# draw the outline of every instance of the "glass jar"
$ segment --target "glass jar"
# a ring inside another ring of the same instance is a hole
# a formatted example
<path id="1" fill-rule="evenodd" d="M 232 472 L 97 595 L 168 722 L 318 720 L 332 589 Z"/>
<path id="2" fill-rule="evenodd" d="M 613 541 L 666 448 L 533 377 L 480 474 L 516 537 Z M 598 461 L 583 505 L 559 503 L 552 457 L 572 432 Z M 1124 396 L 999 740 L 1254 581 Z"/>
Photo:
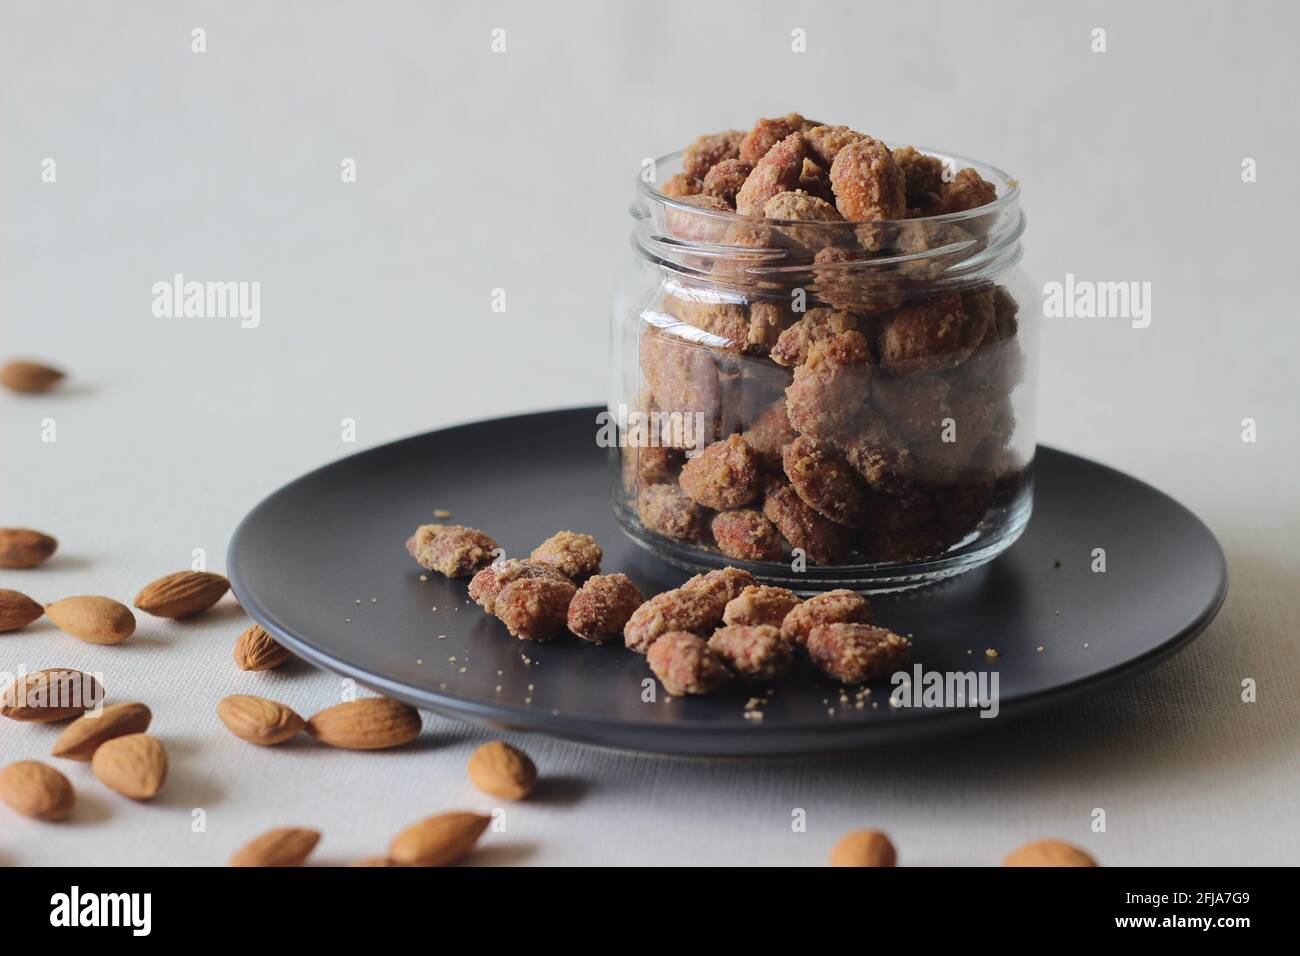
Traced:
<path id="1" fill-rule="evenodd" d="M 1020 536 L 1031 513 L 1038 328 L 1036 289 L 1018 269 L 1024 225 L 1016 182 L 988 165 L 937 152 L 954 169 L 970 167 L 998 188 L 995 202 L 963 212 L 887 222 L 817 222 L 753 218 L 668 197 L 642 177 L 632 206 L 634 262 L 614 299 L 610 417 L 620 427 L 610 450 L 613 509 L 623 530 L 654 555 L 693 573 L 736 564 L 766 582 L 807 592 L 836 586 L 876 592 L 911 587 L 969 570 L 993 559 Z M 656 162 L 654 182 L 664 182 L 681 168 L 679 152 Z"/>

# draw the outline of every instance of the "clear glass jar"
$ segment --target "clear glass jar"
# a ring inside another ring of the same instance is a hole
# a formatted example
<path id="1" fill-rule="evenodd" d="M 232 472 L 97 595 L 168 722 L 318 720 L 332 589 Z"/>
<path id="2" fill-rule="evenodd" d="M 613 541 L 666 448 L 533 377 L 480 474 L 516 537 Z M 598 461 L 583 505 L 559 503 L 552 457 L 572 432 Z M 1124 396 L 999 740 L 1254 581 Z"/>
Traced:
<path id="1" fill-rule="evenodd" d="M 610 416 L 620 427 L 610 452 L 613 508 L 623 530 L 651 553 L 690 572 L 740 565 L 766 582 L 808 591 L 840 586 L 870 591 L 906 588 L 970 570 L 993 559 L 1020 536 L 1031 513 L 1038 332 L 1036 289 L 1018 269 L 1024 225 L 1016 182 L 988 165 L 937 152 L 957 169 L 971 167 L 998 189 L 996 201 L 969 211 L 899 221 L 858 223 L 757 219 L 669 198 L 642 178 L 632 207 L 634 260 L 614 300 Z M 679 152 L 656 162 L 655 182 L 664 182 L 681 168 Z"/>

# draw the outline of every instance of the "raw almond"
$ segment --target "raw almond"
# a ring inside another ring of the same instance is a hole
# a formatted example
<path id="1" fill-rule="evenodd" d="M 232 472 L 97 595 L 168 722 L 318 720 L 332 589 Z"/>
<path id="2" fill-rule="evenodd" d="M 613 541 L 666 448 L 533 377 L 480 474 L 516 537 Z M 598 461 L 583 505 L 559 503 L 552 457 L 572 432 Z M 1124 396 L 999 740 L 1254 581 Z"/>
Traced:
<path id="1" fill-rule="evenodd" d="M 233 867 L 286 867 L 301 866 L 318 843 L 321 833 L 314 829 L 286 827 L 271 830 L 257 837 L 245 845 L 230 858 L 229 865 Z"/>
<path id="2" fill-rule="evenodd" d="M 0 366 L 0 383 L 18 393 L 38 393 L 47 391 L 64 378 L 64 373 L 57 369 L 43 364 L 30 361 L 16 360 Z"/>
<path id="3" fill-rule="evenodd" d="M 98 681 L 90 675 L 66 668 L 51 668 L 26 674 L 13 682 L 0 693 L 0 716 L 23 722 L 54 722 L 79 716 L 101 704 L 104 698 L 104 690 Z"/>
<path id="4" fill-rule="evenodd" d="M 253 624 L 240 634 L 234 648 L 234 657 L 238 667 L 246 671 L 261 671 L 275 668 L 290 658 L 292 654 L 272 638 L 270 634 L 259 625 Z"/>
<path id="5" fill-rule="evenodd" d="M 895 848 L 887 835 L 880 831 L 872 830 L 861 830 L 848 833 L 838 841 L 832 850 L 830 858 L 830 867 L 865 867 L 870 868 L 895 867 L 897 860 L 897 854 Z"/>
<path id="6" fill-rule="evenodd" d="M 186 618 L 201 613 L 215 604 L 229 590 L 229 582 L 224 576 L 210 572 L 184 571 L 167 575 L 152 582 L 141 589 L 134 602 L 135 607 L 152 615 L 172 619 Z"/>
<path id="7" fill-rule="evenodd" d="M 281 703 L 258 696 L 248 695 L 232 695 L 221 699 L 217 706 L 218 716 L 231 732 L 242 739 L 260 745 L 273 745 L 278 744 L 298 734 L 304 729 L 305 723 L 297 713 Z"/>
<path id="8" fill-rule="evenodd" d="M 449 865 L 465 857 L 473 848 L 492 820 L 489 816 L 466 812 L 450 812 L 427 818 L 403 830 L 393 838 L 389 850 L 389 857 L 396 865 L 433 867 Z"/>
<path id="9" fill-rule="evenodd" d="M 57 549 L 58 543 L 55 538 L 37 531 L 21 528 L 0 528 L 0 568 L 29 568 L 39 565 L 49 558 Z"/>
<path id="10" fill-rule="evenodd" d="M 44 612 L 43 606 L 19 591 L 0 589 L 0 632 L 18 630 L 39 618 Z"/>
<path id="11" fill-rule="evenodd" d="M 92 759 L 92 769 L 96 777 L 107 786 L 125 796 L 138 800 L 149 800 L 158 793 L 166 778 L 168 763 L 166 752 L 160 741 L 144 733 L 134 733 L 106 741 L 95 750 Z"/>
<path id="12" fill-rule="evenodd" d="M 14 810 L 26 816 L 49 821 L 64 819 L 71 813 L 75 803 L 75 794 L 71 784 L 65 776 L 53 767 L 37 761 L 25 760 L 10 764 L 0 772 L 0 798 Z"/>
<path id="13" fill-rule="evenodd" d="M 327 745 L 348 749 L 367 750 L 391 748 L 416 739 L 422 727 L 418 711 L 408 705 L 389 698 L 365 698 L 336 705 L 318 713 L 307 721 L 307 732 Z"/>
<path id="14" fill-rule="evenodd" d="M 151 721 L 151 711 L 144 703 L 131 702 L 107 706 L 97 715 L 92 714 L 78 718 L 63 731 L 55 742 L 51 752 L 53 756 L 80 761 L 90 761 L 96 749 L 106 741 L 129 734 L 142 733 L 148 729 Z"/>
<path id="15" fill-rule="evenodd" d="M 1091 856 L 1082 850 L 1066 842 L 1052 839 L 1044 839 L 1025 844 L 1014 851 L 1004 859 L 1003 865 L 1010 867 L 1097 867 L 1097 863 Z"/>
<path id="16" fill-rule="evenodd" d="M 537 774 L 535 764 L 525 753 L 499 740 L 481 746 L 474 751 L 468 763 L 468 776 L 475 787 L 488 794 L 510 800 L 521 800 L 528 796 L 536 786 Z"/>
<path id="17" fill-rule="evenodd" d="M 136 626 L 135 618 L 130 609 L 116 600 L 100 596 L 75 596 L 56 601 L 45 608 L 46 615 L 62 630 L 83 641 L 101 645 L 116 645 L 124 641 L 134 633 Z"/>

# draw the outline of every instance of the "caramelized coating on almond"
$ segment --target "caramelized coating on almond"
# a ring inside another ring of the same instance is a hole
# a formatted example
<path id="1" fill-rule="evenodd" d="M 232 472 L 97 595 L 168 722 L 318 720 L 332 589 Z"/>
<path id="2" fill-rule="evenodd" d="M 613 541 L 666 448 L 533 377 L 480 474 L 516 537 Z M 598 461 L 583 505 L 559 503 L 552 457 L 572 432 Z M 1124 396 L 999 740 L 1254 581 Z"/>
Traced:
<path id="1" fill-rule="evenodd" d="M 897 307 L 902 301 L 903 296 L 900 284 L 895 277 L 873 273 L 869 265 L 871 258 L 868 253 L 835 245 L 827 245 L 815 254 L 813 271 L 815 280 L 814 291 L 820 299 L 837 309 L 862 313 L 872 313 Z"/>
<path id="2" fill-rule="evenodd" d="M 797 438 L 798 434 L 790 424 L 787 413 L 784 396 L 765 408 L 741 435 L 757 456 L 761 467 L 770 472 L 782 472 L 781 450 L 785 445 Z"/>
<path id="3" fill-rule="evenodd" d="M 796 189 L 802 172 L 805 147 L 799 133 L 792 133 L 771 148 L 755 165 L 753 170 L 736 195 L 736 211 L 744 215 L 761 217 L 766 202 L 778 194 Z"/>
<path id="4" fill-rule="evenodd" d="M 943 183 L 943 162 L 936 157 L 919 152 L 909 145 L 893 151 L 893 158 L 903 177 L 906 202 L 909 210 L 915 210 L 924 216 L 938 213 L 941 202 L 940 194 Z"/>
<path id="5" fill-rule="evenodd" d="M 901 494 L 911 486 L 914 475 L 914 467 L 910 453 L 901 436 L 879 415 L 868 415 L 846 433 L 836 437 L 835 444 L 847 462 L 872 490 L 888 495 Z"/>
<path id="6" fill-rule="evenodd" d="M 761 585 L 754 585 L 745 588 L 740 595 L 729 602 L 724 611 L 723 621 L 727 625 L 771 625 L 779 629 L 786 616 L 801 600 L 793 591 L 783 588 Z"/>
<path id="7" fill-rule="evenodd" d="M 779 561 L 783 554 L 783 541 L 776 527 L 757 510 L 753 508 L 721 512 L 713 518 L 711 529 L 715 543 L 724 554 L 740 560 L 755 561 Z"/>
<path id="8" fill-rule="evenodd" d="M 618 573 L 606 575 L 595 575 L 586 581 L 570 602 L 567 613 L 567 627 L 575 635 L 585 640 L 597 643 L 620 636 L 632 615 L 645 601 L 643 593 L 625 574 Z"/>
<path id="9" fill-rule="evenodd" d="M 789 669 L 793 661 L 793 649 L 782 637 L 778 627 L 766 625 L 736 625 L 719 628 L 709 639 L 708 646 L 743 680 L 753 682 L 770 681 L 783 676 Z"/>
<path id="10" fill-rule="evenodd" d="M 680 288 L 664 296 L 662 304 L 665 312 L 682 322 L 708 333 L 721 341 L 712 344 L 724 349 L 739 351 L 747 342 L 750 329 L 750 319 L 747 307 L 741 303 L 720 300 L 718 293 L 703 289 Z"/>
<path id="11" fill-rule="evenodd" d="M 938 375 L 926 374 L 892 375 L 879 374 L 872 381 L 872 401 L 887 419 L 909 442 L 938 437 L 944 419 L 949 413 L 947 398 L 949 390 L 948 383 Z"/>
<path id="12" fill-rule="evenodd" d="M 894 161 L 891 152 L 885 144 L 870 137 L 865 137 L 844 146 L 836 155 L 829 172 L 838 210 L 847 221 L 862 222 L 901 219 L 907 213 L 902 175 Z"/>
<path id="13" fill-rule="evenodd" d="M 827 169 L 810 159 L 805 157 L 798 185 L 800 190 L 833 204 L 834 196 Z"/>
<path id="14" fill-rule="evenodd" d="M 823 222 L 842 221 L 842 217 L 832 204 L 800 189 L 778 193 L 765 203 L 762 210 L 762 215 L 769 219 Z"/>
<path id="15" fill-rule="evenodd" d="M 775 524 L 790 545 L 803 551 L 810 563 L 821 565 L 839 564 L 848 550 L 844 529 L 821 516 L 805 503 L 789 484 L 772 480 L 765 488 L 762 514 Z"/>
<path id="16" fill-rule="evenodd" d="M 865 498 L 850 468 L 832 448 L 805 435 L 783 448 L 783 462 L 785 474 L 801 499 L 821 515 L 837 523 L 850 527 L 859 527 L 864 520 Z"/>
<path id="17" fill-rule="evenodd" d="M 730 675 L 723 661 L 701 637 L 685 632 L 668 632 L 661 637 L 648 649 L 647 659 L 651 669 L 668 693 L 676 696 L 708 694 L 727 681 Z"/>
<path id="18" fill-rule="evenodd" d="M 858 623 L 830 623 L 813 628 L 807 639 L 807 649 L 814 664 L 829 676 L 845 684 L 857 684 L 890 674 L 906 664 L 910 655 L 910 648 L 906 640 L 886 629 Z"/>
<path id="19" fill-rule="evenodd" d="M 881 365 L 890 371 L 909 372 L 949 368 L 967 359 L 987 331 L 989 319 L 969 315 L 964 309 L 960 295 L 945 295 L 918 301 L 899 310 L 884 320 L 879 341 Z"/>
<path id="20" fill-rule="evenodd" d="M 726 605 L 746 588 L 758 583 L 751 573 L 742 569 L 728 566 L 724 568 L 694 576 L 682 585 L 682 590 L 703 595 L 710 600 L 714 611 L 713 624 L 721 622 Z"/>
<path id="21" fill-rule="evenodd" d="M 783 366 L 792 367 L 800 365 L 806 361 L 809 349 L 813 343 L 826 340 L 839 333 L 857 330 L 857 319 L 851 313 L 820 307 L 808 311 L 781 334 L 770 355 L 773 361 Z"/>
<path id="22" fill-rule="evenodd" d="M 450 578 L 468 577 L 492 561 L 498 546 L 494 540 L 482 532 L 462 525 L 445 525 L 431 524 L 419 526 L 406 543 L 407 550 L 424 569 L 438 572 Z"/>
<path id="23" fill-rule="evenodd" d="M 700 634 L 709 634 L 720 618 L 716 597 L 707 593 L 679 588 L 652 597 L 638 607 L 629 618 L 623 629 L 625 645 L 634 652 L 645 653 L 662 635 L 675 631 L 683 631 Z"/>
<path id="24" fill-rule="evenodd" d="M 804 130 L 803 134 L 809 154 L 825 169 L 829 170 L 842 147 L 867 137 L 844 126 L 831 126 L 823 125 Z"/>
<path id="25" fill-rule="evenodd" d="M 700 193 L 675 197 L 679 203 L 701 210 L 697 213 L 686 209 L 670 208 L 665 212 L 665 227 L 670 234 L 682 240 L 704 243 L 718 243 L 724 235 L 728 224 L 725 218 L 713 214 L 732 212 L 732 206 L 715 196 Z"/>
<path id="26" fill-rule="evenodd" d="M 994 202 L 997 198 L 996 187 L 982 178 L 973 168 L 966 168 L 957 172 L 953 180 L 942 184 L 941 196 L 943 213 L 953 213 L 973 209 Z"/>
<path id="27" fill-rule="evenodd" d="M 713 196 L 727 204 L 731 208 L 735 207 L 736 195 L 753 169 L 753 165 L 738 158 L 724 160 L 714 165 L 703 179 L 702 190 L 705 194 Z"/>
<path id="28" fill-rule="evenodd" d="M 710 169 L 718 163 L 738 156 L 741 143 L 746 135 L 744 131 L 734 130 L 700 136 L 683 151 L 682 170 L 684 174 L 698 180 L 703 180 Z"/>
<path id="29" fill-rule="evenodd" d="M 765 355 L 779 340 L 779 336 L 791 321 L 791 314 L 788 308 L 780 303 L 763 300 L 752 302 L 749 308 L 749 325 L 746 338 L 747 352 Z"/>
<path id="30" fill-rule="evenodd" d="M 685 453 L 680 449 L 653 445 L 634 449 L 637 455 L 637 473 L 642 482 L 652 484 L 675 484 L 685 459 Z"/>
<path id="31" fill-rule="evenodd" d="M 705 529 L 705 512 L 675 484 L 647 485 L 638 492 L 638 518 L 646 529 L 677 541 L 698 542 L 703 538 Z"/>
<path id="32" fill-rule="evenodd" d="M 872 375 L 871 354 L 864 337 L 857 331 L 848 331 L 814 343 L 809 348 L 805 362 L 795 370 L 793 383 L 786 389 L 787 411 L 791 425 L 802 434 L 828 440 L 844 432 L 861 414 L 868 400 Z"/>
<path id="33" fill-rule="evenodd" d="M 836 589 L 811 597 L 790 610 L 781 625 L 782 636 L 789 642 L 798 646 L 804 646 L 812 630 L 821 625 L 837 623 L 870 624 L 873 619 L 870 605 L 865 597 L 850 590 Z"/>
<path id="34" fill-rule="evenodd" d="M 475 574 L 468 585 L 468 596 L 482 607 L 484 611 L 490 614 L 495 612 L 495 599 L 502 589 L 515 580 L 526 578 L 543 577 L 555 580 L 568 580 L 567 576 L 551 563 L 545 561 L 510 559 L 487 566 Z"/>
<path id="35" fill-rule="evenodd" d="M 716 438 L 720 409 L 721 389 L 717 368 L 708 349 L 652 327 L 643 332 L 640 345 L 641 370 L 659 411 L 675 417 L 681 424 L 682 434 L 671 432 L 659 436 L 660 443 L 683 447 L 701 447 Z"/>
<path id="36" fill-rule="evenodd" d="M 724 440 L 714 443 L 686 462 L 678 479 L 682 490 L 698 504 L 717 510 L 738 508 L 754 500 L 759 492 L 759 472 L 757 458 L 741 436 L 733 434 Z"/>
<path id="37" fill-rule="evenodd" d="M 742 160 L 756 165 L 769 151 L 772 147 L 793 134 L 799 133 L 805 122 L 802 116 L 796 113 L 791 113 L 783 117 L 770 119 L 760 119 L 750 131 L 745 134 L 739 145 L 738 156 Z"/>
<path id="38" fill-rule="evenodd" d="M 598 572 L 603 555 L 602 549 L 590 535 L 565 530 L 556 533 L 533 550 L 529 556 L 531 560 L 549 562 L 572 581 L 581 581 Z"/>
<path id="39" fill-rule="evenodd" d="M 520 639 L 542 641 L 553 639 L 565 630 L 569 604 L 577 592 L 571 581 L 542 577 L 516 579 L 507 585 L 495 596 L 494 613 L 512 635 Z"/>
<path id="40" fill-rule="evenodd" d="M 662 184 L 660 191 L 665 195 L 675 198 L 682 198 L 701 193 L 702 185 L 700 181 L 683 173 L 678 173 L 671 177 Z"/>

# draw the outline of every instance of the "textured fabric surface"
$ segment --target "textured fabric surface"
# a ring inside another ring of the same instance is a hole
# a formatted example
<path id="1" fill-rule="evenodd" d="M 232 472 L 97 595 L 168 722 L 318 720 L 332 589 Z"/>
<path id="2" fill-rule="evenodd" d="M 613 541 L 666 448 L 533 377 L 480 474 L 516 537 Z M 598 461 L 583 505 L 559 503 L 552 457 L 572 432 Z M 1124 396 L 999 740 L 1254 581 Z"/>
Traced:
<path id="1" fill-rule="evenodd" d="M 533 801 L 506 808 L 506 830 L 486 837 L 478 862 L 546 864 L 821 863 L 843 830 L 872 825 L 892 834 L 904 865 L 989 864 L 1031 837 L 1058 835 L 1112 864 L 1294 863 L 1300 843 L 1300 685 L 1296 652 L 1300 566 L 1294 359 L 1300 338 L 1288 304 L 1300 300 L 1291 215 L 1297 206 L 1292 5 L 1205 6 L 1199 21 L 1184 4 L 1100 5 L 1085 17 L 1037 5 L 875 4 L 614 5 L 592 1 L 558 17 L 543 4 L 262 4 L 236 17 L 226 4 L 165 3 L 130 18 L 108 5 L 49 2 L 8 11 L 0 35 L 0 355 L 45 355 L 72 372 L 65 388 L 41 398 L 0 394 L 0 524 L 46 529 L 62 541 L 49 565 L 0 580 L 45 602 L 77 592 L 129 599 L 151 578 L 189 566 L 196 547 L 219 572 L 233 526 L 264 495 L 300 473 L 359 448 L 465 419 L 598 401 L 605 394 L 605 300 L 626 250 L 626 206 L 640 157 L 672 150 L 698 133 L 794 109 L 986 158 L 1021 177 L 1030 224 L 1024 265 L 1039 283 L 1077 276 L 1153 282 L 1152 324 L 1062 318 L 1044 324 L 1040 438 L 1121 468 L 1178 497 L 1217 533 L 1229 557 L 1232 588 L 1225 610 L 1201 639 L 1149 675 L 1075 704 L 967 736 L 832 758 L 770 761 L 653 759 L 519 737 L 546 779 Z M 78 788 L 79 810 L 66 824 L 38 825 L 0 807 L 0 864 L 218 864 L 262 828 L 293 823 L 323 829 L 317 859 L 336 863 L 379 852 L 402 825 L 438 809 L 495 807 L 466 782 L 465 760 L 487 733 L 430 715 L 418 744 L 393 753 L 350 754 L 302 742 L 264 751 L 230 736 L 215 717 L 215 701 L 231 692 L 265 693 L 307 714 L 339 700 L 339 678 L 297 663 L 267 675 L 238 672 L 230 648 L 247 621 L 228 598 L 213 614 L 179 625 L 141 615 L 138 635 L 117 648 L 83 645 L 45 622 L 0 638 L 0 671 L 62 665 L 104 673 L 114 700 L 145 700 L 171 756 L 171 778 L 157 801 L 138 806 L 98 785 L 86 765 L 58 762 Z M 261 321 L 154 318 L 152 285 L 179 272 L 196 279 L 261 281 Z M 46 756 L 57 730 L 0 720 L 0 762 Z M 507 28 L 508 53 L 492 55 L 489 30 Z M 1109 51 L 1091 53 L 1089 31 L 1108 28 Z M 807 30 L 809 53 L 788 52 L 793 28 Z M 1241 183 L 1242 158 L 1259 160 L 1259 182 Z M 190 52 L 193 27 L 207 28 L 208 53 Z M 343 158 L 357 159 L 358 182 L 340 183 Z M 40 181 L 45 157 L 57 159 L 57 182 Z M 1244 678 L 1258 682 L 1258 702 L 1240 700 Z M 1258 441 L 1242 442 L 1242 419 L 1257 420 Z M 1093 809 L 1106 810 L 1106 833 L 1091 832 Z M 356 422 L 357 443 L 341 442 L 344 418 Z M 506 313 L 489 308 L 496 288 L 507 291 Z"/>

